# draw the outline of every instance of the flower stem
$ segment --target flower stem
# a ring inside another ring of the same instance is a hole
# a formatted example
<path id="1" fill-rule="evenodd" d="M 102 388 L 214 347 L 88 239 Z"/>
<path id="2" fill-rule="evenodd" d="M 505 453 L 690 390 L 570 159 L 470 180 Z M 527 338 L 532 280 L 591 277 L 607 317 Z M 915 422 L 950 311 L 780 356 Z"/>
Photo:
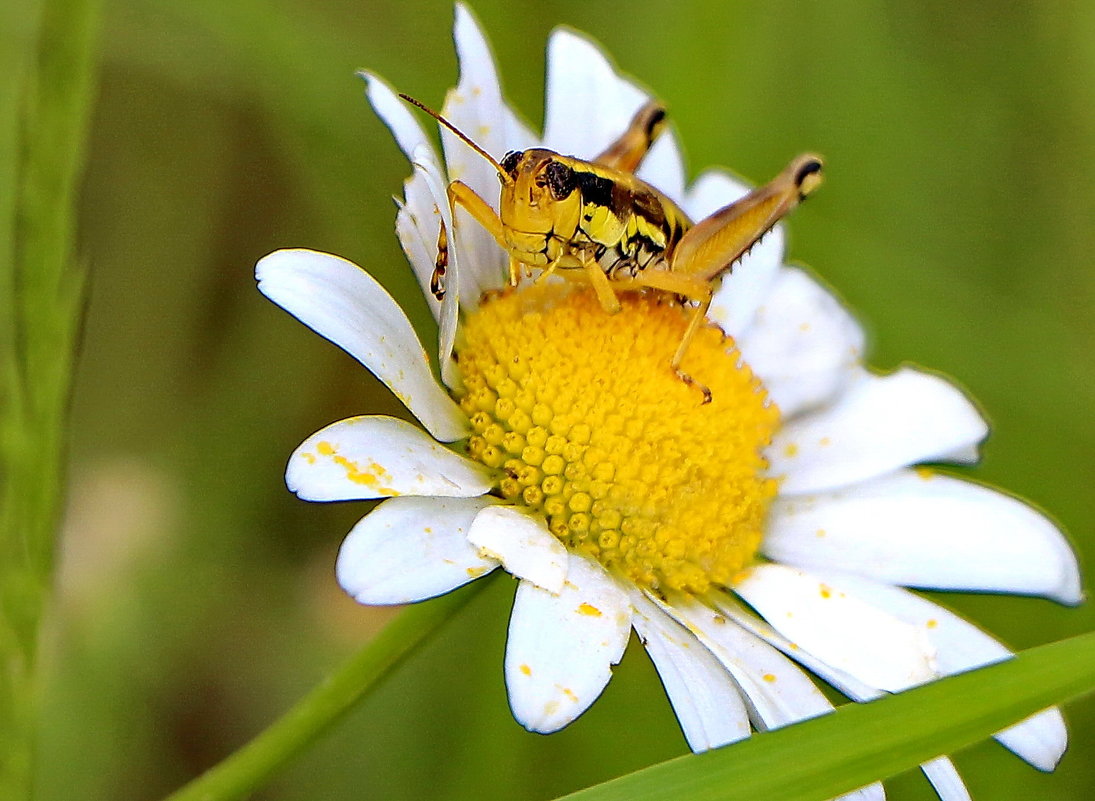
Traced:
<path id="1" fill-rule="evenodd" d="M 433 600 L 408 607 L 336 673 L 315 688 L 279 719 L 242 748 L 168 797 L 164 801 L 226 801 L 243 797 L 256 788 L 324 733 L 358 702 L 367 696 L 391 672 L 420 645 L 474 597 L 488 582 L 480 580 L 468 587 Z"/>

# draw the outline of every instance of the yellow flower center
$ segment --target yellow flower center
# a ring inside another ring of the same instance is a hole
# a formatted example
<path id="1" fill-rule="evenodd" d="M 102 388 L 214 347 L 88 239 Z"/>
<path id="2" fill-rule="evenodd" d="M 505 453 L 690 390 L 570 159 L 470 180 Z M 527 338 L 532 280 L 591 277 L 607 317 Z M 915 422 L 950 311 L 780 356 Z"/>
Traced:
<path id="1" fill-rule="evenodd" d="M 465 386 L 458 398 L 474 429 L 467 447 L 472 458 L 498 470 L 498 491 L 505 499 L 543 514 L 552 533 L 569 549 L 596 558 L 606 569 L 645 588 L 703 593 L 713 584 L 726 584 L 755 558 L 767 508 L 777 488 L 761 452 L 779 423 L 779 412 L 730 340 L 712 325 L 701 330 L 691 344 L 681 368 L 710 389 L 713 401 L 705 405 L 699 388 L 685 384 L 668 366 L 688 321 L 683 309 L 665 298 L 625 292 L 619 314 L 605 313 L 591 290 L 546 283 L 487 298 L 467 319 L 456 351 Z"/>

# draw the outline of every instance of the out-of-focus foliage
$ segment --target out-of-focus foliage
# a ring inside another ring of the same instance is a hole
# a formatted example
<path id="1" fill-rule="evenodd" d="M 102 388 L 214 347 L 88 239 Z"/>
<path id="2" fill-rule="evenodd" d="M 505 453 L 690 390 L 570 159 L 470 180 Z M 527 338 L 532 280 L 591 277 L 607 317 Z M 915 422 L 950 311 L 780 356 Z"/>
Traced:
<path id="1" fill-rule="evenodd" d="M 365 266 L 405 303 L 425 339 L 433 327 L 392 233 L 393 205 L 409 167 L 367 105 L 355 69 L 367 67 L 435 106 L 456 77 L 449 3 L 112 0 L 105 8 L 101 93 L 94 114 L 81 216 L 81 250 L 91 267 L 89 307 L 76 387 L 70 497 L 58 591 L 43 656 L 49 665 L 39 798 L 125 801 L 160 797 L 244 742 L 380 627 L 391 611 L 357 607 L 336 587 L 331 569 L 340 538 L 367 506 L 303 504 L 281 483 L 285 458 L 304 436 L 332 420 L 360 412 L 405 413 L 367 371 L 257 295 L 251 276 L 255 260 L 277 247 L 304 246 L 336 252 Z M 1008 488 L 1051 511 L 1071 533 L 1082 556 L 1095 547 L 1095 467 L 1095 225 L 1095 7 L 1085 3 L 727 3 L 714 0 L 604 5 L 489 0 L 473 4 L 493 43 L 508 96 L 533 124 L 540 120 L 544 42 L 552 26 L 567 22 L 599 39 L 620 63 L 664 100 L 684 139 L 691 172 L 717 162 L 763 181 L 796 152 L 813 149 L 827 156 L 828 184 L 792 220 L 790 256 L 808 263 L 849 301 L 873 334 L 872 363 L 886 369 L 908 359 L 956 376 L 986 408 L 995 428 L 976 476 Z M 509 716 L 500 669 L 512 582 L 501 578 L 360 710 L 261 794 L 270 800 L 547 798 L 682 753 L 686 749 L 653 670 L 639 648 L 628 654 L 601 702 L 569 729 L 548 739 L 526 733 Z M 1057 775 L 1041 776 L 989 742 L 957 756 L 976 797 L 1080 799 L 1095 793 L 1095 713 L 1089 702 L 1067 710 L 1074 742 Z M 1092 629 L 1093 614 L 1037 600 L 951 594 L 942 600 L 1020 648 Z M 931 798 L 921 778 L 911 774 L 890 785 L 895 799 Z"/>

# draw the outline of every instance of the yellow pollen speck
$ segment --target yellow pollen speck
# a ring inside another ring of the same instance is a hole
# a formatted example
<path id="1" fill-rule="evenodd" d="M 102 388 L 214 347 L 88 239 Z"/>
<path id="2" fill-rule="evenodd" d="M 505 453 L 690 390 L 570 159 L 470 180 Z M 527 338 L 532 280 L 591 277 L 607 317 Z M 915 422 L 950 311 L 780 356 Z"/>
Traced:
<path id="1" fill-rule="evenodd" d="M 826 436 L 819 439 L 819 445 L 823 447 L 830 446 L 832 441 L 830 437 Z"/>
<path id="2" fill-rule="evenodd" d="M 488 572 L 490 568 L 483 566 L 478 566 L 476 567 L 472 567 L 466 568 L 466 573 L 471 579 L 478 578 Z"/>
<path id="3" fill-rule="evenodd" d="M 316 455 L 309 452 L 305 452 L 300 455 L 309 465 L 315 464 L 316 460 Z"/>
<path id="4" fill-rule="evenodd" d="M 603 613 L 596 607 L 590 604 L 584 602 L 578 607 L 577 611 L 581 614 L 589 616 L 598 617 L 602 616 Z"/>
<path id="5" fill-rule="evenodd" d="M 773 683 L 777 681 L 777 677 L 775 674 L 767 673 L 762 676 L 764 681 L 769 683 Z"/>
<path id="6" fill-rule="evenodd" d="M 832 597 L 832 589 L 828 586 L 822 583 L 819 587 L 819 592 L 822 598 L 828 598 Z"/>
<path id="7" fill-rule="evenodd" d="M 524 675 L 528 676 L 532 676 L 532 670 L 530 666 L 526 664 L 520 664 L 519 669 Z"/>
<path id="8" fill-rule="evenodd" d="M 930 468 L 921 466 L 915 468 L 915 471 L 918 476 L 925 481 L 933 479 L 935 475 L 934 471 Z"/>
<path id="9" fill-rule="evenodd" d="M 788 443 L 784 449 L 784 455 L 790 458 L 797 456 L 799 449 L 797 444 L 793 443 Z"/>
<path id="10" fill-rule="evenodd" d="M 930 629 L 936 628 L 938 625 L 938 621 L 935 619 L 930 619 L 926 621 L 926 627 Z"/>
<path id="11" fill-rule="evenodd" d="M 821 538 L 825 537 L 827 533 L 825 529 L 821 528 L 819 528 L 816 532 L 816 537 Z"/>
<path id="12" fill-rule="evenodd" d="M 362 484 L 387 496 L 398 496 L 400 493 L 391 487 L 383 485 L 390 482 L 392 476 L 380 465 L 374 462 L 370 464 L 368 470 L 362 470 L 357 463 L 338 454 L 331 448 L 330 454 L 333 461 L 345 470 L 347 479 L 355 483 Z M 327 443 L 320 443 L 317 447 L 320 453 L 324 453 L 324 446 L 332 447 Z"/>
<path id="13" fill-rule="evenodd" d="M 330 456 L 336 454 L 336 449 L 329 441 L 322 441 L 317 444 L 316 449 L 319 454 L 326 456 Z"/>
<path id="14" fill-rule="evenodd" d="M 713 585 L 726 585 L 752 563 L 760 543 L 767 509 L 778 488 L 762 455 L 779 424 L 779 412 L 730 340 L 712 325 L 699 330 L 681 368 L 711 390 L 712 402 L 703 405 L 700 390 L 681 381 L 668 364 L 687 324 L 689 311 L 657 294 L 620 293 L 621 312 L 606 314 L 591 290 L 567 284 L 534 284 L 485 297 L 479 309 L 468 316 L 456 348 L 464 386 L 457 399 L 474 429 L 468 443 L 469 456 L 497 470 L 496 495 L 544 515 L 549 530 L 569 549 L 596 559 L 611 572 L 645 588 L 703 593 Z"/>
<path id="15" fill-rule="evenodd" d="M 575 693 L 569 688 L 562 688 L 563 693 L 567 696 L 567 698 L 573 702 L 577 703 L 579 699 Z"/>

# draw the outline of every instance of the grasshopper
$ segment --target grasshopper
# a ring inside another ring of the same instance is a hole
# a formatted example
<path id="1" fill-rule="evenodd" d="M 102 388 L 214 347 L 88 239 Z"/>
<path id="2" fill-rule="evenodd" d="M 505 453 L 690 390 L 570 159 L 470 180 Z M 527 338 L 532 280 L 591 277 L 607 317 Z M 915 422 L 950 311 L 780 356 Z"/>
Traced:
<path id="1" fill-rule="evenodd" d="M 621 308 L 615 292 L 649 288 L 671 293 L 693 303 L 693 312 L 669 365 L 681 380 L 702 390 L 705 404 L 711 400 L 711 392 L 680 370 L 688 346 L 705 319 L 718 281 L 778 222 L 821 184 L 822 160 L 812 153 L 798 156 L 770 182 L 694 224 L 675 202 L 633 174 L 665 125 L 665 108 L 652 100 L 639 109 L 621 136 L 590 162 L 542 148 L 507 153 L 499 162 L 441 116 L 410 96 L 399 95 L 439 121 L 496 168 L 501 186 L 498 212 L 462 181 L 453 181 L 446 188 L 450 205 L 463 207 L 509 255 L 509 284 L 517 287 L 522 271 L 540 267 L 543 277 L 558 271 L 583 270 L 604 309 L 612 314 Z M 438 299 L 443 297 L 448 241 L 443 222 L 438 237 L 438 256 L 430 288 Z"/>

